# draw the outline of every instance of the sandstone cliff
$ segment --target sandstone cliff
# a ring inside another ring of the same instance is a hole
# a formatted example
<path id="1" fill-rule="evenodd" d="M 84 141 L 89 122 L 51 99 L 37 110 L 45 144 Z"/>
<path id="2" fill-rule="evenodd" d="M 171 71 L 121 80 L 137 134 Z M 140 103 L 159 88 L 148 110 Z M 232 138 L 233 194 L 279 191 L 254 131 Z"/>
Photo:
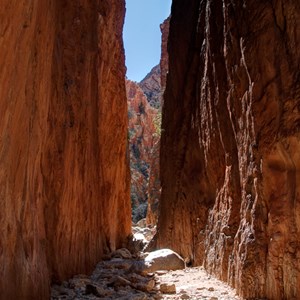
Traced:
<path id="1" fill-rule="evenodd" d="M 89 272 L 105 251 L 119 247 L 131 230 L 128 168 L 126 160 L 127 111 L 124 77 L 125 73 L 122 34 L 124 11 L 124 1 L 47 1 L 14 1 L 3 0 L 0 9 L 0 154 L 0 266 L 0 299 L 49 299 L 50 280 L 61 280 L 76 273 Z"/>
<path id="2" fill-rule="evenodd" d="M 300 183 L 300 126 L 300 79 L 299 75 L 300 59 L 300 2 L 292 0 L 248 1 L 209 1 L 191 0 L 188 7 L 183 0 L 173 1 L 169 43 L 169 71 L 163 109 L 161 163 L 162 194 L 156 243 L 158 247 L 171 247 L 196 265 L 204 264 L 206 269 L 237 288 L 239 294 L 246 298 L 295 299 L 300 296 Z"/>

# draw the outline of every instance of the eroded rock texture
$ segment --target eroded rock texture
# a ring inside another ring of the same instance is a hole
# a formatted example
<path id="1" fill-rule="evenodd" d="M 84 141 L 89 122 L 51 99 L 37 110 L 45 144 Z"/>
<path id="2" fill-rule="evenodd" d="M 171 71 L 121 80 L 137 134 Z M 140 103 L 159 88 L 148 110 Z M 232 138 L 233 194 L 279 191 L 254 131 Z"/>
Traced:
<path id="1" fill-rule="evenodd" d="M 122 34 L 124 11 L 124 1 L 32 1 L 22 0 L 18 2 L 3 0 L 0 9 L 0 88 L 0 259 L 0 299 L 49 299 L 50 280 L 60 280 L 77 273 L 89 272 L 104 252 L 120 247 L 130 231 L 129 171 L 126 160 L 127 111 L 124 77 L 125 73 Z"/>
<path id="2" fill-rule="evenodd" d="M 300 294 L 300 178 L 300 112 L 300 2 L 292 0 L 263 1 L 245 0 L 202 1 L 192 0 L 188 6 L 181 0 L 174 0 L 172 8 L 169 43 L 170 64 L 163 111 L 161 163 L 162 195 L 156 246 L 172 248 L 196 265 L 203 263 L 207 270 L 236 287 L 240 295 L 246 298 L 265 297 L 269 299 L 297 299 Z"/>

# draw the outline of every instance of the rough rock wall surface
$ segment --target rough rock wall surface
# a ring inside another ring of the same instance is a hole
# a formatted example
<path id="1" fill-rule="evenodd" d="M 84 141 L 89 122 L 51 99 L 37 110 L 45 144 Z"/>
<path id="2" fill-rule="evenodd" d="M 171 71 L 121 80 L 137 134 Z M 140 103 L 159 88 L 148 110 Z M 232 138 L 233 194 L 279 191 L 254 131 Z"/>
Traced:
<path id="1" fill-rule="evenodd" d="M 273 0 L 269 1 L 239 0 L 208 1 L 192 0 L 187 7 L 184 0 L 174 0 L 171 14 L 169 44 L 169 71 L 163 109 L 161 163 L 162 194 L 156 247 L 171 247 L 196 265 L 204 264 L 206 269 L 237 288 L 239 294 L 246 298 L 297 299 L 300 293 L 300 111 L 300 2 L 292 0 Z"/>
<path id="2" fill-rule="evenodd" d="M 154 163 L 156 165 L 159 158 L 153 156 L 153 150 L 160 137 L 157 132 L 156 120 L 157 118 L 158 110 L 150 105 L 146 96 L 138 83 L 128 80 L 126 80 L 126 85 L 128 108 L 128 114 L 129 124 L 128 129 L 130 158 L 131 178 L 131 192 L 132 212 L 133 222 L 136 222 L 146 217 L 147 207 L 147 202 L 149 198 L 148 189 L 149 185 L 150 171 L 153 178 L 152 171 L 153 173 L 152 167 Z"/>
<path id="3" fill-rule="evenodd" d="M 0 179 L 0 299 L 49 299 L 50 280 L 60 280 L 77 273 L 89 272 L 105 251 L 119 247 L 131 230 L 128 168 L 126 158 L 127 115 L 124 56 L 122 34 L 124 11 L 124 1 L 75 1 L 23 0 L 17 1 L 3 0 L 0 9 Z"/>
<path id="4" fill-rule="evenodd" d="M 156 65 L 156 66 L 151 69 L 151 70 L 145 77 L 142 81 L 138 83 L 139 87 L 142 89 L 148 100 L 148 101 L 152 107 L 154 107 L 158 109 L 160 107 L 161 99 L 161 79 L 160 81 L 161 74 L 160 65 Z"/>

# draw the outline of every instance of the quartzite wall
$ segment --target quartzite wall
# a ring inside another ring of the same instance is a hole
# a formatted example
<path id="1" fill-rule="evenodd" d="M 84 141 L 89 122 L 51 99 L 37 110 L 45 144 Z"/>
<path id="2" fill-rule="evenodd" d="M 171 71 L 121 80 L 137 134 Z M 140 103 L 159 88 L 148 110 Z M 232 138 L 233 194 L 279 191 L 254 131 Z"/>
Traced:
<path id="1" fill-rule="evenodd" d="M 124 1 L 112 0 L 108 1 L 24 0 L 16 1 L 2 0 L 0 10 L 0 205 L 0 299 L 49 299 L 49 285 L 51 279 L 62 279 L 77 273 L 88 272 L 105 251 L 119 247 L 130 233 L 131 219 L 129 195 L 129 172 L 126 160 L 127 109 L 124 77 L 125 73 L 122 31 L 125 8 Z"/>
<path id="2" fill-rule="evenodd" d="M 263 297 L 270 299 L 296 299 L 300 292 L 300 118 L 300 2 L 292 0 L 262 1 L 246 0 L 242 1 L 234 0 L 190 0 L 188 6 L 184 0 L 173 0 L 168 50 L 170 61 L 163 113 L 161 163 L 162 194 L 157 240 L 158 247 L 171 247 L 196 264 L 204 264 L 207 270 L 235 286 L 240 294 L 246 298 Z"/>

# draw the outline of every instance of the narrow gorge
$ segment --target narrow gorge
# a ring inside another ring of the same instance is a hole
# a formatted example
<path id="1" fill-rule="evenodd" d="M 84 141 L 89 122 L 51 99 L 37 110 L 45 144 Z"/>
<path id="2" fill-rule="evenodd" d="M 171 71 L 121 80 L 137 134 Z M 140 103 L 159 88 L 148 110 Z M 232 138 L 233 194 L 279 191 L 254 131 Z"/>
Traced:
<path id="1" fill-rule="evenodd" d="M 148 207 L 148 203 L 152 203 L 157 207 L 160 195 L 159 164 L 160 129 L 161 123 L 161 96 L 160 73 L 159 65 L 152 69 L 150 73 L 139 83 L 130 80 L 126 80 L 126 86 L 128 106 L 128 114 L 129 124 L 128 133 L 130 158 L 131 180 L 131 194 L 132 216 L 133 222 L 136 223 L 140 220 L 146 218 Z"/>
<path id="2" fill-rule="evenodd" d="M 166 77 L 168 70 L 168 60 L 167 43 L 169 31 L 169 17 L 160 25 L 161 37 L 161 52 L 160 63 L 151 70 L 140 82 L 136 82 L 126 79 L 126 88 L 128 107 L 128 111 L 129 127 L 128 132 L 130 159 L 131 179 L 131 193 L 132 215 L 133 222 L 136 223 L 140 220 L 146 218 L 148 225 L 156 225 L 158 217 L 159 203 L 161 189 L 159 168 L 160 162 L 159 158 L 160 154 L 161 122 L 162 114 L 163 96 L 166 86 Z"/>
<path id="3" fill-rule="evenodd" d="M 134 299 L 158 299 L 161 295 L 150 294 L 156 283 L 152 276 L 158 275 L 161 281 L 188 275 L 196 270 L 207 273 L 195 285 L 202 294 L 204 281 L 217 278 L 233 287 L 242 299 L 298 300 L 300 296 L 300 2 L 296 0 L 221 0 L 173 0 L 170 18 L 162 24 L 162 55 L 160 63 L 139 83 L 127 80 L 122 35 L 125 11 L 125 0 L 70 1 L 62 0 L 26 0 L 15 1 L 3 0 L 0 9 L 0 235 L 0 300 L 46 300 L 51 298 L 51 286 L 69 281 L 85 295 L 81 299 L 133 299 L 106 295 L 102 297 L 100 288 L 90 285 L 82 273 L 108 277 L 118 269 L 117 281 L 106 281 L 110 291 L 128 285 L 140 291 Z M 143 275 L 133 262 L 137 258 L 124 248 L 132 249 L 132 208 L 142 204 L 141 210 L 133 213 L 134 222 L 146 215 L 148 224 L 157 225 L 157 231 L 146 251 L 169 248 L 177 252 L 188 267 L 183 275 L 161 273 Z M 197 299 L 183 293 L 167 299 Z M 238 299 L 230 292 L 222 290 L 227 299 Z M 77 287 L 72 278 L 76 273 L 82 286 Z M 214 297 L 202 299 L 224 299 Z"/>

